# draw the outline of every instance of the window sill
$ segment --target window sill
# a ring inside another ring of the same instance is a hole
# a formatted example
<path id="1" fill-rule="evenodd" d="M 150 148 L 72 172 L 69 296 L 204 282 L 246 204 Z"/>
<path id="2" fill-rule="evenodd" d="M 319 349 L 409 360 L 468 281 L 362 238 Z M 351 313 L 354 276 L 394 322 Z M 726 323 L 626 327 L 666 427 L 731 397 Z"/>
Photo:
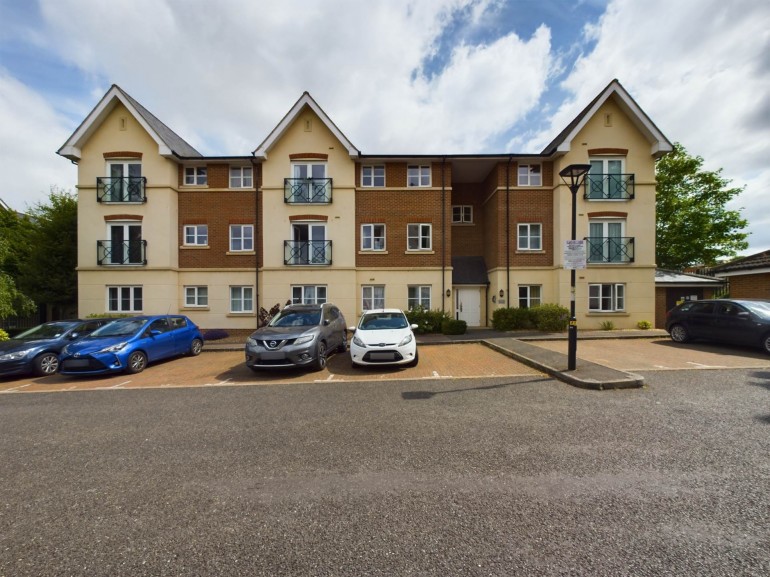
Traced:
<path id="1" fill-rule="evenodd" d="M 226 317 L 230 318 L 247 317 L 256 317 L 256 313 L 249 311 L 247 312 L 241 312 L 235 313 L 231 312 L 226 314 Z"/>
<path id="2" fill-rule="evenodd" d="M 210 245 L 180 245 L 179 249 L 182 250 L 206 250 L 210 249 Z"/>
<path id="3" fill-rule="evenodd" d="M 435 254 L 435 251 L 428 249 L 424 249 L 422 250 L 409 250 L 405 251 L 404 255 L 416 255 L 427 254 L 432 255 L 430 254 Z"/>
<path id="4" fill-rule="evenodd" d="M 184 306 L 179 309 L 182 311 L 210 311 L 210 307 L 208 306 Z"/>
<path id="5" fill-rule="evenodd" d="M 389 254 L 387 250 L 361 250 L 357 253 L 362 255 L 365 254 L 378 254 L 385 255 Z"/>
<path id="6" fill-rule="evenodd" d="M 521 249 L 517 249 L 514 254 L 546 254 L 546 250 L 533 250 Z"/>
<path id="7" fill-rule="evenodd" d="M 605 315 L 614 316 L 622 316 L 627 317 L 631 316 L 630 313 L 623 310 L 619 311 L 589 311 L 586 315 L 590 317 L 597 316 L 607 316 Z"/>
<path id="8" fill-rule="evenodd" d="M 473 222 L 452 222 L 451 225 L 454 226 L 467 226 L 465 227 L 475 226 L 475 223 Z"/>
<path id="9" fill-rule="evenodd" d="M 209 188 L 208 184 L 198 184 L 194 185 L 190 184 L 184 184 L 180 186 L 180 190 L 201 189 L 207 189 Z"/>
<path id="10" fill-rule="evenodd" d="M 228 256 L 249 255 L 256 255 L 255 251 L 229 251 L 225 253 Z"/>

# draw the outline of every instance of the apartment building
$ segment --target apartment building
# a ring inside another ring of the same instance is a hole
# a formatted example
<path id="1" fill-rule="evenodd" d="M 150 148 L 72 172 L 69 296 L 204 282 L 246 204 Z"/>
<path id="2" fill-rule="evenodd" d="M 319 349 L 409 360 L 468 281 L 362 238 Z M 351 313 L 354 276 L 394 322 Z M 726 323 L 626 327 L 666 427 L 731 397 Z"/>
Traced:
<path id="1" fill-rule="evenodd" d="M 473 326 L 488 326 L 495 308 L 570 302 L 570 272 L 564 268 L 564 241 L 571 238 L 572 194 L 557 174 L 570 163 L 590 164 L 591 170 L 577 198 L 577 237 L 587 241 L 587 266 L 577 273 L 576 306 L 579 326 L 591 329 L 610 319 L 619 329 L 655 319 L 655 160 L 673 147 L 616 79 L 612 81 L 542 152 L 512 154 L 382 155 L 364 153 L 355 147 L 308 93 L 304 93 L 268 136 L 248 155 L 221 157 L 203 156 L 118 86 L 114 84 L 57 153 L 78 164 L 78 251 L 79 314 L 184 312 L 206 329 L 254 329 L 259 311 L 289 302 L 336 302 L 351 323 L 367 308 L 421 306 L 445 311 Z"/>

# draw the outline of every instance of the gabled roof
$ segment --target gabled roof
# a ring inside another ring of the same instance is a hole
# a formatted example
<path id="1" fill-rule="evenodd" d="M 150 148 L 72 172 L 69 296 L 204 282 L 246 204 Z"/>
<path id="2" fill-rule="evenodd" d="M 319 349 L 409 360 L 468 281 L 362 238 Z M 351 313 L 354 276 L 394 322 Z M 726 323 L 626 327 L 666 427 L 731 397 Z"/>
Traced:
<path id="1" fill-rule="evenodd" d="M 268 136 L 253 152 L 254 156 L 261 159 L 265 159 L 269 150 L 282 136 L 298 117 L 304 107 L 309 107 L 342 144 L 347 150 L 350 157 L 358 157 L 360 152 L 345 136 L 321 108 L 306 90 L 299 99 Z"/>
<path id="2" fill-rule="evenodd" d="M 709 276 L 681 272 L 662 269 L 656 269 L 655 274 L 655 284 L 661 286 L 697 286 L 720 285 L 724 285 L 726 281 Z"/>
<path id="3" fill-rule="evenodd" d="M 549 155 L 569 152 L 573 140 L 579 132 L 609 98 L 614 97 L 616 101 L 651 144 L 651 155 L 656 158 L 673 150 L 672 144 L 658 128 L 622 86 L 618 80 L 614 78 L 600 94 L 596 96 L 561 133 L 550 143 L 545 148 L 541 154 Z"/>
<path id="4" fill-rule="evenodd" d="M 122 103 L 155 141 L 159 147 L 159 152 L 162 156 L 193 157 L 201 157 L 202 155 L 151 113 L 118 86 L 113 84 L 104 96 L 60 149 L 56 153 L 73 161 L 80 161 L 82 147 L 115 107 L 118 102 Z"/>
<path id="5" fill-rule="evenodd" d="M 733 260 L 733 261 L 712 267 L 711 271 L 718 275 L 730 276 L 727 273 L 742 271 L 749 271 L 759 269 L 770 269 L 770 249 L 762 252 Z"/>

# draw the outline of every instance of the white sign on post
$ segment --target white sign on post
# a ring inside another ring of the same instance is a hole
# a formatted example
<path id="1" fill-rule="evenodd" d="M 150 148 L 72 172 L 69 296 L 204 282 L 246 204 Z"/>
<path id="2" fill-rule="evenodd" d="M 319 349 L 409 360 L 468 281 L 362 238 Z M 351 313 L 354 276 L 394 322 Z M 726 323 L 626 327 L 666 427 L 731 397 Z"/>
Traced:
<path id="1" fill-rule="evenodd" d="M 585 240 L 564 240 L 564 268 L 569 270 L 576 269 L 586 269 L 586 244 Z"/>

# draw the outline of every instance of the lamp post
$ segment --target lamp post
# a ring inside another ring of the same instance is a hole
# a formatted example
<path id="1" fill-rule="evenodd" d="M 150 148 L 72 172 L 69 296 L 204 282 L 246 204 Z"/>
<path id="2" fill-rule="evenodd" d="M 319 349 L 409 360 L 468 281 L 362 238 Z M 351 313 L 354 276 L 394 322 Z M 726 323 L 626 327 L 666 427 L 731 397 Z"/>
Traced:
<path id="1" fill-rule="evenodd" d="M 571 219 L 571 240 L 576 241 L 576 196 L 577 192 L 582 185 L 586 175 L 591 168 L 591 164 L 571 164 L 559 172 L 559 175 L 563 181 L 569 188 L 572 196 Z M 576 305 L 575 289 L 576 285 L 576 267 L 574 263 L 570 265 L 571 271 L 570 275 L 571 279 L 570 300 L 570 319 L 568 331 L 568 370 L 576 370 L 577 336 Z"/>

